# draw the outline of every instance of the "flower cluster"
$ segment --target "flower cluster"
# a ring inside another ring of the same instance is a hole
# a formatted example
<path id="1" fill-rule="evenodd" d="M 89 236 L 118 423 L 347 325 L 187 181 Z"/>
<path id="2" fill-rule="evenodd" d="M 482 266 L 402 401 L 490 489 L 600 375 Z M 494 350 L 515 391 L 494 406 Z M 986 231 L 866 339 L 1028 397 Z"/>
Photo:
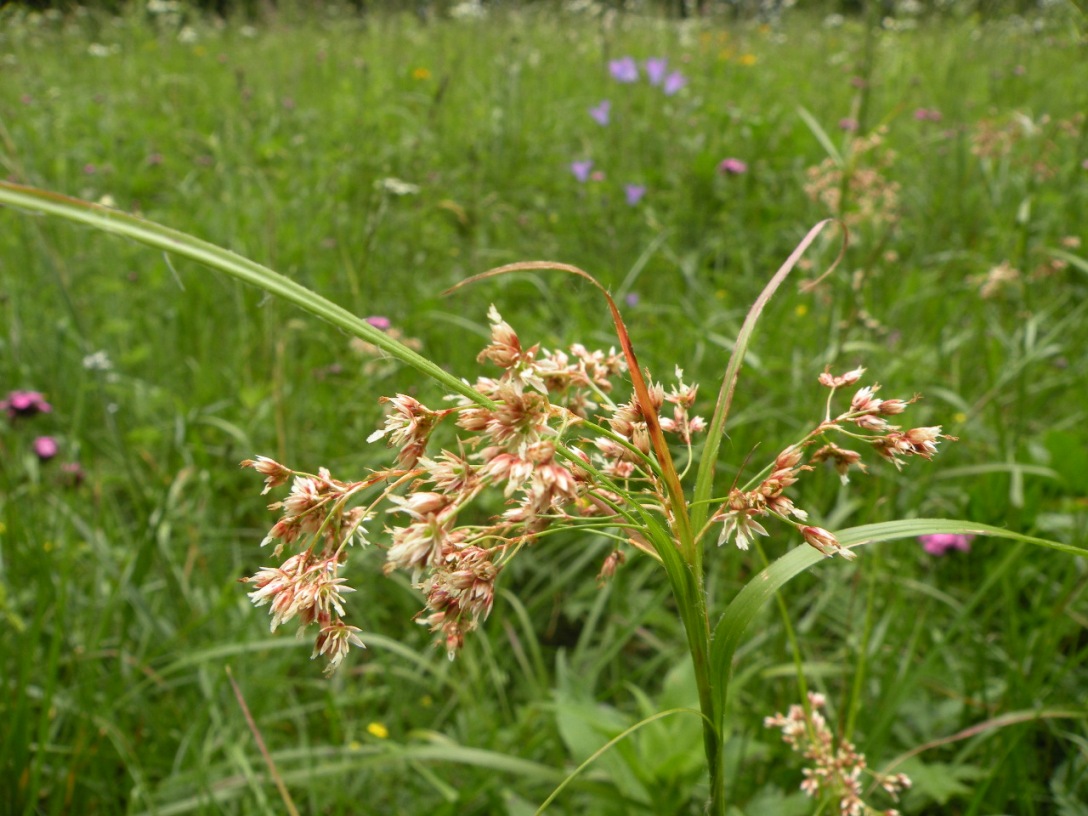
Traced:
<path id="1" fill-rule="evenodd" d="M 808 695 L 809 706 L 793 705 L 785 716 L 780 713 L 764 719 L 764 727 L 780 729 L 785 743 L 813 764 L 805 769 L 801 788 L 806 795 L 814 798 L 821 794 L 839 799 L 839 812 L 844 816 L 897 816 L 898 811 L 894 809 L 878 810 L 871 807 L 862 798 L 861 775 L 867 771 L 893 800 L 897 802 L 900 792 L 911 787 L 911 780 L 904 774 L 881 775 L 867 770 L 865 758 L 849 740 L 841 739 L 837 742 L 820 710 L 827 703 L 823 695 L 811 691 Z"/>
<path id="2" fill-rule="evenodd" d="M 12 426 L 16 426 L 41 415 L 53 413 L 53 407 L 41 392 L 35 391 L 16 390 L 10 392 L 5 399 L 0 400 L 0 412 L 7 414 L 8 419 Z M 30 447 L 37 459 L 43 463 L 55 459 L 61 449 L 56 437 L 49 435 L 38 435 L 32 440 Z M 83 472 L 78 463 L 69 462 L 61 465 L 61 483 L 67 486 L 78 486 L 83 480 Z"/>
<path id="3" fill-rule="evenodd" d="M 851 144 L 849 166 L 844 168 L 840 162 L 830 157 L 806 171 L 807 181 L 803 189 L 812 201 L 822 203 L 833 214 L 842 219 L 849 226 L 867 224 L 876 227 L 893 226 L 899 221 L 899 183 L 889 180 L 886 175 L 896 159 L 894 151 L 881 148 L 886 136 L 886 129 L 879 128 L 863 138 L 855 139 Z"/>
<path id="4" fill-rule="evenodd" d="M 651 86 L 660 87 L 666 96 L 673 96 L 687 85 L 687 78 L 678 70 L 669 71 L 667 58 L 652 57 L 645 60 L 643 66 L 646 72 L 647 80 Z M 609 62 L 609 72 L 616 81 L 625 84 L 632 84 L 639 81 L 640 75 L 638 64 L 632 56 L 624 56 Z"/>
<path id="5" fill-rule="evenodd" d="M 795 505 L 783 492 L 798 481 L 802 474 L 820 463 L 831 462 L 845 484 L 851 467 L 863 472 L 867 469 L 858 451 L 840 446 L 829 438 L 831 434 L 841 434 L 856 443 L 866 444 L 899 468 L 908 456 L 933 457 L 941 440 L 954 438 L 941 434 L 941 426 L 921 427 L 905 430 L 889 423 L 887 417 L 903 413 L 919 396 L 907 400 L 878 398 L 879 385 L 864 386 L 856 391 L 847 410 L 832 419 L 830 412 L 831 399 L 838 389 L 856 385 L 865 371 L 859 367 L 838 376 L 825 369 L 818 381 L 830 390 L 827 412 L 823 421 L 797 443 L 785 449 L 744 489 L 734 487 L 710 520 L 722 523 L 718 545 L 734 540 L 738 548 L 746 551 L 757 535 L 769 535 L 759 518 L 771 516 L 794 526 L 808 544 L 827 556 L 839 555 L 850 560 L 856 556 L 841 546 L 832 533 L 822 528 L 804 524 L 809 514 Z"/>
<path id="6" fill-rule="evenodd" d="M 347 548 L 353 543 L 366 544 L 364 524 L 369 512 L 363 507 L 348 507 L 349 501 L 376 480 L 347 483 L 335 479 L 323 468 L 315 475 L 296 473 L 270 458 L 259 456 L 254 460 L 244 460 L 241 466 L 252 468 L 265 477 L 265 492 L 293 480 L 290 493 L 285 500 L 271 504 L 269 509 L 282 510 L 282 515 L 261 543 L 262 547 L 275 541 L 274 555 L 280 555 L 285 546 L 306 544 L 278 567 L 261 568 L 254 576 L 241 580 L 255 587 L 248 595 L 256 606 L 269 605 L 272 631 L 282 624 L 297 617 L 304 628 L 317 623 L 318 631 L 313 656 L 323 655 L 329 659 L 327 672 L 331 672 L 341 663 L 351 644 L 363 647 L 358 628 L 344 624 L 343 594 L 355 591 L 338 575 L 347 558 Z"/>
<path id="7" fill-rule="evenodd" d="M 6 399 L 0 402 L 0 411 L 6 412 L 11 420 L 23 418 L 29 418 L 40 414 L 53 412 L 52 405 L 45 400 L 44 395 L 36 391 L 21 391 L 17 390 L 9 393 Z"/>
<path id="8" fill-rule="evenodd" d="M 647 512 L 661 517 L 665 527 L 674 523 L 674 490 L 665 482 L 674 465 L 660 460 L 668 443 L 687 450 L 707 423 L 694 413 L 698 390 L 677 368 L 672 386 L 650 381 L 626 401 L 612 398 L 618 378 L 626 372 L 626 359 L 613 349 L 592 351 L 577 343 L 561 351 L 526 344 L 492 305 L 489 312 L 490 340 L 476 360 L 498 370 L 473 382 L 474 398 L 455 394 L 444 408 L 432 408 L 406 393 L 381 399 L 389 409 L 381 427 L 369 436 L 368 443 L 383 440 L 396 451 L 395 464 L 360 481 L 340 481 L 323 468 L 315 474 L 298 472 L 264 456 L 241 463 L 265 477 L 265 491 L 291 484 L 288 497 L 269 506 L 282 514 L 261 544 L 275 543 L 276 557 L 288 546 L 292 552 L 280 567 L 265 567 L 244 582 L 255 585 L 249 595 L 256 605 L 268 605 L 274 629 L 292 619 L 319 627 L 314 656 L 325 654 L 333 671 L 352 645 L 362 645 L 359 629 L 344 622 L 344 595 L 352 591 L 341 576 L 353 545 L 371 544 L 363 525 L 383 512 L 388 522 L 373 544 L 385 551 L 385 573 L 406 572 L 426 601 L 416 620 L 430 629 L 452 658 L 493 608 L 496 582 L 512 558 L 556 527 L 611 527 L 633 547 L 661 558 L 643 536 Z M 804 541 L 826 555 L 854 556 L 829 531 L 807 523 L 808 516 L 785 492 L 818 463 L 831 462 L 845 481 L 850 468 L 864 470 L 861 454 L 828 439 L 833 433 L 868 445 L 898 466 L 909 456 L 932 457 L 942 436 L 939 426 L 903 430 L 887 422 L 916 400 L 878 399 L 879 385 L 857 389 L 847 410 L 831 419 L 829 406 L 836 390 L 859 383 L 863 368 L 838 375 L 825 371 L 819 381 L 831 391 L 824 420 L 801 440 L 785 449 L 744 487 L 733 487 L 719 502 L 707 526 L 721 522 L 719 545 L 731 540 L 746 550 L 757 535 L 768 535 L 761 519 L 773 516 L 795 527 Z M 619 546 L 604 559 L 598 578 L 607 580 L 627 558 Z"/>
<path id="9" fill-rule="evenodd" d="M 651 57 L 642 62 L 650 85 L 661 89 L 666 96 L 673 96 L 686 86 L 687 78 L 679 71 L 669 71 L 667 58 Z M 608 69 L 611 76 L 616 82 L 623 84 L 637 83 L 641 76 L 638 62 L 631 55 L 609 61 Z M 579 159 L 569 163 L 569 170 L 579 183 L 604 181 L 605 177 L 604 170 L 594 170 L 594 162 L 590 159 Z M 612 122 L 612 102 L 607 98 L 588 109 L 589 117 L 601 127 L 606 127 Z M 641 202 L 647 191 L 646 185 L 639 183 L 626 183 L 624 187 L 624 199 L 628 206 L 635 207 Z"/>
<path id="10" fill-rule="evenodd" d="M 276 556 L 288 545 L 297 551 L 279 567 L 263 569 L 245 581 L 256 586 L 249 596 L 256 605 L 269 605 L 273 628 L 296 617 L 304 627 L 317 622 L 320 632 L 314 655 L 325 654 L 332 671 L 352 644 L 361 645 L 357 628 L 344 623 L 343 594 L 351 591 L 340 577 L 352 542 L 367 543 L 362 526 L 383 504 L 390 521 L 379 546 L 386 550 L 385 572 L 406 571 L 427 601 L 417 620 L 434 632 L 452 658 L 492 609 L 495 583 L 510 559 L 559 521 L 570 524 L 611 522 L 623 528 L 634 503 L 659 509 L 665 500 L 651 451 L 647 419 L 637 399 L 618 404 L 611 399 L 615 379 L 625 371 L 625 359 L 614 350 L 593 352 L 576 343 L 564 351 L 525 345 L 493 306 L 489 313 L 491 340 L 477 359 L 500 369 L 498 377 L 478 377 L 473 386 L 486 402 L 457 397 L 453 406 L 434 410 L 407 394 L 382 399 L 390 408 L 382 427 L 369 436 L 370 443 L 383 439 L 397 451 L 396 466 L 359 482 L 340 482 L 323 469 L 316 475 L 301 474 L 263 456 L 241 463 L 265 476 L 265 491 L 293 481 L 289 497 L 270 506 L 283 513 L 262 543 L 277 542 Z M 684 383 L 678 370 L 677 383 L 668 390 L 658 383 L 651 386 L 654 416 L 667 404 L 671 410 L 659 420 L 662 428 L 685 446 L 706 424 L 692 412 L 698 388 Z M 497 515 L 484 519 L 472 506 L 485 491 L 501 497 L 506 507 Z M 457 445 L 432 453 L 432 440 L 438 427 L 452 425 Z M 607 557 L 600 574 L 606 579 L 625 559 L 618 550 Z M 369 490 L 378 496 L 358 502 Z"/>
<path id="11" fill-rule="evenodd" d="M 928 554 L 939 557 L 944 555 L 950 550 L 958 550 L 964 552 L 969 552 L 975 536 L 970 534 L 963 534 L 940 533 L 920 536 L 919 541 Z"/>

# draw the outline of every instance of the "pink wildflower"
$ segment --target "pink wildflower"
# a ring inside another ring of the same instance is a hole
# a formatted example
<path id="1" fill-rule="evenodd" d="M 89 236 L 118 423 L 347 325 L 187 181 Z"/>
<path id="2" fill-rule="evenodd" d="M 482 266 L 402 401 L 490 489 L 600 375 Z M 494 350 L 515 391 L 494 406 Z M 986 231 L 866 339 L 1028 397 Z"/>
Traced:
<path id="1" fill-rule="evenodd" d="M 748 167 L 745 162 L 737 158 L 730 157 L 721 161 L 718 167 L 718 172 L 724 175 L 739 175 L 747 172 Z"/>
<path id="2" fill-rule="evenodd" d="M 50 436 L 41 436 L 34 439 L 33 446 L 36 456 L 43 462 L 53 458 L 58 452 L 58 446 L 56 440 Z"/>
<path id="3" fill-rule="evenodd" d="M 970 552 L 971 543 L 975 536 L 970 534 L 946 534 L 932 534 L 920 536 L 918 540 L 928 554 L 938 557 L 945 555 L 950 550 L 959 550 L 965 552 Z"/>
<path id="4" fill-rule="evenodd" d="M 31 417 L 41 413 L 48 413 L 52 412 L 52 407 L 40 392 L 32 391 L 17 391 L 9 392 L 7 399 L 0 403 L 0 410 L 6 411 L 10 419 Z"/>

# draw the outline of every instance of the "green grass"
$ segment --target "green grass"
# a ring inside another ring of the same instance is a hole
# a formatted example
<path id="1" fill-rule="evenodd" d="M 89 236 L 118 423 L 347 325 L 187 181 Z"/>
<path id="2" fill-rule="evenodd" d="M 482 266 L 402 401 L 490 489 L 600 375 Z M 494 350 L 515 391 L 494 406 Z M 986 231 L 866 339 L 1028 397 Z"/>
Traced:
<path id="1" fill-rule="evenodd" d="M 478 22 L 421 24 L 410 14 L 358 20 L 332 7 L 307 19 L 272 19 L 252 29 L 191 19 L 196 42 L 179 42 L 176 28 L 142 16 L 37 18 L 0 10 L 0 167 L 7 178 L 118 206 L 241 252 L 365 315 L 385 315 L 453 373 L 474 378 L 490 302 L 530 341 L 614 345 L 603 303 L 587 286 L 544 273 L 496 279 L 441 298 L 448 285 L 503 262 L 547 258 L 578 264 L 638 303 L 624 309 L 641 362 L 662 378 L 678 365 L 703 386 L 707 411 L 747 306 L 807 229 L 829 211 L 805 195 L 806 169 L 850 149 L 842 118 L 888 132 L 855 168 L 892 149 L 883 177 L 898 184 L 898 220 L 857 222 L 844 268 L 813 294 L 783 289 L 757 330 L 722 453 L 723 489 L 750 452 L 773 452 L 823 412 L 817 373 L 864 364 L 891 396 L 926 395 L 911 418 L 961 437 L 931 464 L 882 467 L 842 488 L 832 474 L 800 484 L 797 499 L 830 529 L 909 516 L 966 518 L 1085 547 L 1088 242 L 1088 90 L 1080 66 L 1086 22 L 1064 6 L 1035 21 L 931 20 L 916 30 L 867 32 L 857 20 L 833 29 L 800 15 L 770 29 L 715 21 L 684 27 L 651 19 L 527 13 Z M 266 562 L 257 545 L 274 519 L 239 460 L 261 452 L 295 465 L 357 475 L 389 454 L 363 441 L 381 420 L 377 396 L 407 390 L 437 403 L 437 391 L 393 365 L 370 371 L 343 334 L 197 266 L 59 222 L 0 211 L 0 390 L 44 390 L 55 412 L 0 427 L 0 813 L 258 813 L 283 811 L 223 669 L 229 665 L 301 813 L 530 814 L 568 772 L 621 729 L 661 708 L 693 705 L 682 632 L 656 565 L 634 557 L 603 590 L 592 580 L 610 546 L 604 538 L 548 538 L 510 569 L 490 620 L 451 664 L 412 620 L 422 601 L 406 582 L 381 576 L 379 552 L 354 576 L 351 615 L 370 646 L 328 681 L 288 631 L 273 636 L 236 581 Z M 1085 560 L 981 538 L 969 553 L 931 559 L 911 540 L 865 549 L 856 564 L 830 563 L 787 585 L 784 596 L 808 677 L 877 768 L 921 745 L 994 720 L 994 727 L 923 752 L 906 767 L 917 782 L 904 813 L 1082 814 L 1088 807 Z M 769 606 L 743 646 L 733 691 L 732 798 L 746 815 L 812 812 L 798 792 L 800 769 L 762 719 L 801 697 L 782 615 Z M 698 813 L 705 793 L 697 720 L 675 716 L 652 724 L 597 763 L 549 809 L 556 813 Z M 610 79 L 608 58 L 664 56 L 689 79 L 679 95 Z M 717 609 L 761 566 L 758 557 L 724 549 L 707 555 Z M 1023 273 L 1018 283 L 984 299 L 979 280 L 1004 261 Z M 29 444 L 41 433 L 59 438 L 59 461 L 37 463 Z M 605 179 L 578 184 L 567 165 L 588 157 Z M 59 463 L 78 460 L 87 476 L 80 487 L 64 487 Z M 747 161 L 748 173 L 723 177 L 715 168 L 728 155 Z M 601 128 L 586 110 L 610 98 L 613 122 Z M 383 192 L 385 177 L 420 185 L 415 196 Z M 624 204 L 624 183 L 648 186 L 639 207 Z M 972 151 L 983 129 L 1000 140 L 987 157 Z M 814 274 L 834 257 L 834 239 L 813 253 Z M 769 558 L 798 543 L 784 535 L 767 544 Z M 113 362 L 108 372 L 83 365 L 98 350 Z M 917 108 L 940 110 L 940 122 L 915 120 Z M 1063 713 L 1001 725 L 1000 716 Z"/>

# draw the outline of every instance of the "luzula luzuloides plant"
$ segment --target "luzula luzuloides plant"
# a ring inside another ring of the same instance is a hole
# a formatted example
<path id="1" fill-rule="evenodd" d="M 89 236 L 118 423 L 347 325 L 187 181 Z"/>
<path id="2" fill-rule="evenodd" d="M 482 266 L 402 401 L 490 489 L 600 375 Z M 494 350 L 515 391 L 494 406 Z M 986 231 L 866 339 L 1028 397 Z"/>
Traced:
<path id="1" fill-rule="evenodd" d="M 395 465 L 356 481 L 340 481 L 324 470 L 306 474 L 261 456 L 245 463 L 265 476 L 266 490 L 291 483 L 288 497 L 272 506 L 283 513 L 264 541 L 287 559 L 247 579 L 254 602 L 269 605 L 273 628 L 292 618 L 317 627 L 315 650 L 333 670 L 360 639 L 358 629 L 346 622 L 344 565 L 354 545 L 371 544 L 386 550 L 386 569 L 410 572 L 426 600 L 419 618 L 452 655 L 491 610 L 495 583 L 510 560 L 558 529 L 584 528 L 612 537 L 618 544 L 602 565 L 599 578 L 605 581 L 633 549 L 656 560 L 663 568 L 686 632 L 699 698 L 710 789 L 707 812 L 719 816 L 727 812 L 723 753 L 727 696 L 738 645 L 760 607 L 792 578 L 830 555 L 854 558 L 851 547 L 926 534 L 978 534 L 1015 539 L 1082 556 L 1079 548 L 963 521 L 923 519 L 875 524 L 831 532 L 810 524 L 787 491 L 820 463 L 831 463 L 844 480 L 851 469 L 864 470 L 863 449 L 900 466 L 909 456 L 932 457 L 943 436 L 940 427 L 907 428 L 888 423 L 917 399 L 880 399 L 875 384 L 859 387 L 863 369 L 818 377 L 829 393 L 823 418 L 741 485 L 723 488 L 714 481 L 718 454 L 746 349 L 764 306 L 829 221 L 812 228 L 754 302 L 740 330 L 708 421 L 693 414 L 698 388 L 685 382 L 679 369 L 669 388 L 648 380 L 639 365 L 617 306 L 602 288 L 618 335 L 619 354 L 573 346 L 563 353 L 526 345 L 493 308 L 491 341 L 479 358 L 493 368 L 470 385 L 367 321 L 268 268 L 193 236 L 99 205 L 0 180 L 0 204 L 90 226 L 205 265 L 282 298 L 379 349 L 447 388 L 451 404 L 433 409 L 404 394 L 387 400 L 390 415 L 371 440 L 384 438 L 397 452 Z M 708 552 L 730 542 L 745 550 L 773 518 L 811 546 L 793 548 L 752 578 L 713 619 L 707 604 L 703 564 Z M 487 491 L 503 493 L 507 509 L 481 523 L 464 510 Z M 548 261 L 503 266 L 481 276 L 531 269 L 558 269 L 597 282 L 580 269 Z M 457 442 L 440 451 L 430 437 L 446 424 Z M 850 405 L 831 410 L 838 392 L 851 390 Z"/>
<path id="2" fill-rule="evenodd" d="M 277 543 L 273 554 L 292 553 L 277 567 L 265 567 L 248 580 L 255 605 L 269 605 L 273 630 L 291 619 L 318 626 L 314 654 L 328 657 L 327 672 L 338 667 L 351 644 L 361 646 L 358 628 L 344 623 L 344 593 L 353 592 L 341 575 L 354 545 L 376 544 L 386 550 L 385 571 L 404 570 L 427 600 L 418 620 L 435 632 L 452 660 L 468 635 L 491 613 L 496 580 L 510 560 L 556 528 L 587 528 L 612 534 L 618 545 L 605 559 L 598 579 L 606 580 L 627 557 L 627 546 L 661 560 L 645 528 L 648 513 L 667 531 L 686 508 L 671 505 L 666 473 L 679 478 L 669 450 L 679 448 L 690 465 L 693 437 L 706 430 L 705 419 L 691 414 L 699 389 L 684 382 L 680 368 L 670 388 L 647 382 L 648 405 L 633 394 L 623 403 L 613 399 L 616 382 L 628 369 L 623 355 L 572 345 L 566 352 L 525 345 L 493 305 L 489 313 L 492 340 L 477 358 L 500 369 L 499 377 L 478 377 L 473 387 L 494 402 L 488 407 L 456 395 L 454 406 L 433 410 L 407 394 L 381 398 L 391 408 L 383 426 L 369 437 L 370 443 L 383 438 L 397 450 L 395 465 L 358 481 L 340 481 L 322 467 L 316 474 L 297 471 L 264 456 L 241 463 L 265 476 L 265 491 L 292 482 L 288 497 L 269 506 L 282 514 L 261 544 Z M 940 426 L 903 430 L 887 421 L 917 399 L 878 399 L 876 384 L 856 389 L 847 409 L 832 417 L 831 406 L 837 390 L 857 385 L 865 370 L 858 368 L 836 377 L 826 370 L 818 379 L 829 391 L 825 416 L 806 436 L 784 449 L 746 484 L 712 500 L 714 511 L 695 537 L 698 544 L 714 529 L 718 546 L 729 542 L 746 551 L 755 535 L 769 535 L 761 519 L 774 518 L 795 529 L 805 541 L 826 556 L 856 557 L 827 530 L 807 524 L 808 515 L 785 492 L 818 463 L 830 462 L 846 482 L 850 468 L 865 471 L 861 453 L 837 442 L 871 449 L 899 466 L 907 456 L 932 457 L 943 437 Z M 488 491 L 501 491 L 509 508 L 485 523 L 460 521 L 475 501 Z M 457 427 L 455 445 L 427 455 L 431 435 L 444 423 Z M 383 510 L 406 520 L 372 537 L 364 526 Z M 656 455 L 650 433 L 663 434 L 672 444 L 661 459 Z"/>

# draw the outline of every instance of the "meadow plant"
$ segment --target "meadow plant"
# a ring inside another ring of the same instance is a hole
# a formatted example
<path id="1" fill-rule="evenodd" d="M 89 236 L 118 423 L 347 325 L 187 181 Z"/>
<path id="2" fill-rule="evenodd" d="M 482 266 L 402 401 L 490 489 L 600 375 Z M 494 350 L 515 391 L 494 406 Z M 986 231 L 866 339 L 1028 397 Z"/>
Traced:
<path id="1" fill-rule="evenodd" d="M 577 342 L 559 350 L 524 341 L 493 305 L 489 312 L 490 340 L 476 358 L 486 368 L 470 382 L 453 375 L 391 335 L 389 320 L 360 318 L 289 279 L 220 247 L 145 220 L 58 195 L 0 181 L 0 202 L 88 225 L 193 259 L 289 300 L 436 381 L 448 391 L 446 405 L 428 405 L 406 393 L 383 397 L 388 416 L 368 441 L 384 441 L 394 452 L 392 464 L 357 479 L 339 478 L 323 467 L 304 471 L 261 455 L 242 463 L 264 477 L 264 492 L 287 486 L 288 495 L 270 506 L 280 515 L 262 542 L 279 561 L 244 579 L 254 604 L 268 607 L 272 629 L 291 621 L 316 629 L 313 652 L 333 672 L 362 643 L 361 629 L 349 621 L 349 557 L 363 548 L 384 551 L 384 572 L 405 572 L 421 595 L 423 608 L 416 617 L 452 659 L 493 610 L 497 584 L 514 557 L 527 558 L 552 535 L 590 533 L 616 542 L 597 570 L 602 583 L 634 557 L 648 557 L 661 566 L 686 633 L 698 696 L 709 782 L 708 814 L 727 813 L 725 746 L 727 701 L 740 639 L 760 607 L 801 571 L 836 555 L 853 560 L 858 545 L 921 535 L 981 533 L 1031 541 L 1069 552 L 1081 551 L 979 524 L 934 520 L 887 522 L 833 532 L 817 524 L 791 493 L 793 486 L 825 466 L 845 481 L 881 459 L 900 469 L 912 458 L 932 459 L 947 436 L 940 427 L 902 424 L 900 418 L 919 397 L 885 399 L 862 367 L 814 375 L 812 424 L 759 466 L 743 460 L 729 485 L 716 478 L 718 456 L 747 348 L 764 307 L 829 221 L 812 228 L 755 300 L 738 335 L 708 419 L 699 414 L 699 386 L 686 380 L 678 360 L 669 383 L 654 380 L 640 365 L 619 309 L 608 292 L 581 268 L 553 262 L 519 262 L 470 278 L 466 283 L 520 271 L 554 270 L 581 277 L 600 289 L 616 331 L 617 348 L 591 349 Z M 864 813 L 854 785 L 864 760 L 846 740 L 833 748 L 815 712 L 815 699 L 804 714 L 772 719 L 800 742 L 803 727 L 813 767 L 805 786 L 840 798 L 844 813 Z M 721 610 L 711 610 L 705 570 L 706 559 L 728 557 L 725 545 L 763 553 L 758 541 L 777 529 L 808 546 L 794 548 L 754 576 Z M 8 412 L 45 404 L 39 396 L 6 400 Z M 581 771 L 580 767 L 553 792 L 541 810 Z M 890 794 L 906 784 L 902 779 L 884 784 Z"/>
<path id="2" fill-rule="evenodd" d="M 292 619 L 318 628 L 313 656 L 326 655 L 328 673 L 341 663 L 350 645 L 362 646 L 357 627 L 344 624 L 344 593 L 353 592 L 341 575 L 353 546 L 375 544 L 386 551 L 385 572 L 404 571 L 427 601 L 417 619 L 435 633 L 452 660 L 493 607 L 496 581 L 509 562 L 551 532 L 564 528 L 612 531 L 618 545 L 602 564 L 600 578 L 608 578 L 633 548 L 661 561 L 648 520 L 659 530 L 675 529 L 690 512 L 675 489 L 680 480 L 671 451 L 678 447 L 690 467 L 694 439 L 707 429 L 707 421 L 693 413 L 699 386 L 685 383 L 679 367 L 670 388 L 648 379 L 621 403 L 613 398 L 619 376 L 630 372 L 628 359 L 613 349 L 591 351 L 577 343 L 562 351 L 525 344 L 493 305 L 488 313 L 492 339 L 477 358 L 500 369 L 499 377 L 478 376 L 473 387 L 494 403 L 486 406 L 458 395 L 452 408 L 431 409 L 406 393 L 381 399 L 391 408 L 384 426 L 369 436 L 368 443 L 383 439 L 397 451 L 395 465 L 359 480 L 341 481 L 321 467 L 316 474 L 296 470 L 263 456 L 241 463 L 265 476 L 265 491 L 292 482 L 288 497 L 269 506 L 282 514 L 261 544 L 275 543 L 275 557 L 290 547 L 288 559 L 247 579 L 255 605 L 269 605 L 272 630 Z M 831 404 L 837 391 L 857 385 L 865 370 L 858 368 L 840 375 L 821 373 L 818 382 L 829 390 L 826 414 L 806 435 L 787 447 L 745 483 L 709 500 L 714 512 L 694 536 L 696 547 L 716 529 L 716 543 L 748 550 L 756 535 L 769 536 L 761 520 L 774 519 L 796 530 L 802 540 L 826 556 L 856 557 L 827 530 L 807 523 L 809 513 L 794 504 L 785 492 L 819 463 L 831 463 L 845 482 L 851 470 L 865 471 L 861 452 L 837 443 L 868 448 L 900 467 L 907 456 L 933 457 L 943 436 L 940 426 L 903 429 L 888 422 L 917 399 L 877 399 L 877 384 L 857 388 L 846 409 L 832 417 Z M 387 527 L 375 542 L 363 527 L 383 509 L 388 517 L 402 513 L 407 523 Z M 508 508 L 496 517 L 472 510 L 482 496 L 500 491 Z M 457 427 L 456 444 L 437 453 L 429 452 L 432 437 L 443 423 Z"/>
<path id="3" fill-rule="evenodd" d="M 864 773 L 869 773 L 875 782 L 888 796 L 897 801 L 901 792 L 911 787 L 911 780 L 904 774 L 879 774 L 868 770 L 865 757 L 849 740 L 836 738 L 820 710 L 826 706 L 826 698 L 821 693 L 809 692 L 806 705 L 792 705 L 786 715 L 779 713 L 764 719 L 764 727 L 781 729 L 783 741 L 812 764 L 803 770 L 804 780 L 800 787 L 808 796 L 837 802 L 838 812 L 844 816 L 898 816 L 899 811 L 893 808 L 877 809 L 865 802 L 862 779 Z"/>
<path id="4" fill-rule="evenodd" d="M 281 515 L 262 542 L 287 559 L 246 579 L 254 604 L 269 607 L 272 629 L 297 617 L 301 631 L 313 623 L 317 631 L 312 657 L 325 656 L 327 673 L 337 669 L 353 645 L 361 648 L 360 628 L 345 622 L 346 563 L 357 546 L 385 550 L 385 572 L 404 571 L 425 600 L 417 617 L 452 660 L 492 610 L 498 580 L 511 561 L 560 531 L 591 531 L 611 537 L 616 545 L 602 561 L 597 578 L 602 583 L 638 552 L 656 560 L 665 569 L 686 627 L 699 690 L 711 784 L 710 813 L 724 813 L 726 788 L 722 763 L 724 700 L 731 660 L 715 665 L 703 565 L 710 541 L 747 551 L 775 520 L 824 557 L 856 558 L 833 532 L 809 522 L 809 511 L 797 506 L 787 491 L 823 463 L 832 466 L 842 481 L 867 468 L 862 449 L 901 468 L 909 457 L 932 458 L 945 436 L 940 426 L 906 427 L 891 422 L 920 397 L 880 399 L 878 383 L 862 384 L 864 367 L 836 374 L 828 368 L 815 379 L 826 391 L 822 412 L 810 429 L 742 481 L 739 476 L 727 490 L 715 489 L 714 462 L 747 341 L 738 345 L 709 422 L 694 412 L 699 390 L 677 365 L 668 387 L 641 370 L 617 305 L 587 272 L 563 264 L 524 263 L 498 268 L 471 280 L 524 270 L 556 269 L 588 279 L 604 293 L 621 348 L 591 350 L 577 343 L 558 351 L 525 342 L 494 306 L 489 310 L 490 340 L 476 359 L 490 369 L 475 378 L 469 394 L 451 394 L 449 407 L 429 407 L 407 393 L 381 399 L 390 409 L 383 425 L 367 441 L 383 440 L 396 451 L 394 464 L 358 480 L 340 480 L 324 468 L 305 472 L 262 456 L 241 463 L 264 476 L 264 492 L 290 483 L 288 497 L 269 506 Z M 751 332 L 764 304 L 825 223 L 813 229 L 769 285 L 744 326 Z M 364 526 L 384 512 L 387 523 L 380 535 L 371 535 Z M 454 443 L 441 449 L 434 441 L 451 425 Z M 506 509 L 490 514 L 497 493 Z M 699 460 L 697 439 L 709 432 Z M 843 390 L 852 396 L 833 410 Z M 694 471 L 693 490 L 682 483 Z M 624 376 L 630 381 L 630 393 L 622 393 Z"/>

